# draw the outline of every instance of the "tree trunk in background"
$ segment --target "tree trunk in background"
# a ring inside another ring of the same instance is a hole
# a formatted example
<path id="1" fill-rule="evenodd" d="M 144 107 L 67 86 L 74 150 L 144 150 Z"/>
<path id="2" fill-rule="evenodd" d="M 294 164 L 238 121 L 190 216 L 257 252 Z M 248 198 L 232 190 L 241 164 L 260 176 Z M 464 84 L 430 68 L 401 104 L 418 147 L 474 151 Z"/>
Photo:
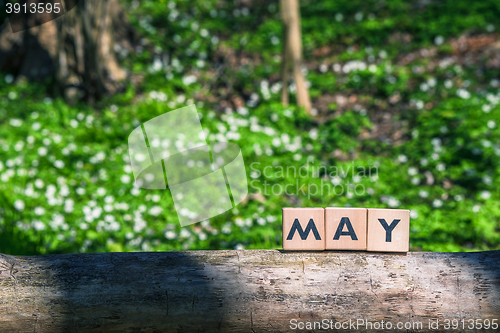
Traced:
<path id="1" fill-rule="evenodd" d="M 282 98 L 282 102 L 285 106 L 289 104 L 288 88 L 289 74 L 292 73 L 296 88 L 296 96 L 298 106 L 304 107 L 308 114 L 311 109 L 311 103 L 306 83 L 301 71 L 302 59 L 302 51 L 300 15 L 298 0 L 280 0 L 281 13 L 283 21 L 284 38 L 283 59 L 283 70 L 282 77 L 283 83 Z"/>
<path id="2" fill-rule="evenodd" d="M 0 35 L 0 70 L 6 70 L 15 74 L 19 77 L 25 77 L 31 79 L 41 79 L 55 75 L 58 89 L 69 103 L 73 103 L 79 100 L 84 99 L 91 102 L 104 96 L 111 95 L 124 88 L 127 74 L 117 61 L 116 52 L 126 53 L 132 51 L 136 36 L 117 0 L 65 0 L 64 4 L 67 9 L 66 14 L 54 20 L 14 34 L 7 22 L 3 25 Z M 30 26 L 35 25 L 30 21 Z"/>

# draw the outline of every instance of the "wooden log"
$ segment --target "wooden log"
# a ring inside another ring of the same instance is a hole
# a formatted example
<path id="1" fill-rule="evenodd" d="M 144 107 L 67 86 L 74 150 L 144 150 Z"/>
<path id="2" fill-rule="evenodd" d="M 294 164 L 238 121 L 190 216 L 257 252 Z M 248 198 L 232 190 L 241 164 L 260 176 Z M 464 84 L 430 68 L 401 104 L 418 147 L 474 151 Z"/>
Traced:
<path id="1" fill-rule="evenodd" d="M 76 254 L 20 257 L 0 254 L 0 332 L 276 332 L 293 331 L 293 322 L 297 327 L 324 320 L 333 326 L 358 320 L 368 320 L 373 328 L 362 326 L 345 331 L 377 331 L 373 325 L 390 322 L 394 329 L 398 323 L 417 325 L 422 322 L 422 330 L 418 326 L 405 331 L 436 331 L 429 328 L 429 322 L 435 323 L 438 319 L 441 331 L 446 319 L 465 320 L 465 328 L 456 331 L 477 331 L 467 328 L 471 319 L 500 321 L 500 251 L 468 253 L 422 253 L 388 254 L 357 252 L 286 252 L 275 250 L 244 250 L 240 251 L 199 251 L 177 252 Z"/>

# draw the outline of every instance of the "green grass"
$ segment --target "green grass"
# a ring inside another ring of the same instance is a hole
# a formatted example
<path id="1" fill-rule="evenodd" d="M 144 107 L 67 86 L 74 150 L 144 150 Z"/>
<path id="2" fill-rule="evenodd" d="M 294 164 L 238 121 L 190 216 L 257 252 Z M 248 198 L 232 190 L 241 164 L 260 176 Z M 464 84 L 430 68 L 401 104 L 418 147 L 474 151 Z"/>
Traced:
<path id="1" fill-rule="evenodd" d="M 84 103 L 71 107 L 45 89 L 52 83 L 13 83 L 11 73 L 2 74 L 0 86 L 0 252 L 18 254 L 158 250 L 258 248 L 281 248 L 281 208 L 288 206 L 318 207 L 335 206 L 404 208 L 411 210 L 411 250 L 459 251 L 500 249 L 500 138 L 498 126 L 500 119 L 499 68 L 489 64 L 482 51 L 473 54 L 469 63 L 453 52 L 453 41 L 462 35 L 473 36 L 499 31 L 500 3 L 492 1 L 437 1 L 432 3 L 400 1 L 301 1 L 305 64 L 316 116 L 307 116 L 301 109 L 280 106 L 279 78 L 282 37 L 277 2 L 259 1 L 251 8 L 235 7 L 233 2 L 203 1 L 198 2 L 126 1 L 130 19 L 144 37 L 144 49 L 122 59 L 125 67 L 145 77 L 140 86 L 90 107 Z M 210 141 L 232 141 L 242 147 L 251 194 L 246 202 L 228 212 L 204 222 L 180 228 L 169 191 L 134 189 L 127 151 L 127 135 L 143 121 L 194 102 L 197 106 Z M 247 105 L 239 110 L 227 101 L 239 96 Z M 401 60 L 410 54 L 416 55 L 408 62 Z M 280 172 L 295 169 L 303 173 Z"/>

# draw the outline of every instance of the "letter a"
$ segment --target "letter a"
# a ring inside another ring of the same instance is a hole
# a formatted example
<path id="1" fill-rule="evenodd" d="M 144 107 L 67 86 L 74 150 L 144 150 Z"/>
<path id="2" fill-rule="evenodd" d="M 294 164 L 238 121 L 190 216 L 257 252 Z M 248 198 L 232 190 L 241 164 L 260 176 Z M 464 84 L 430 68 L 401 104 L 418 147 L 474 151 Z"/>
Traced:
<path id="1" fill-rule="evenodd" d="M 351 220 L 347 217 L 342 217 L 333 239 L 335 240 L 339 240 L 340 236 L 351 236 L 352 241 L 353 240 L 358 240 L 358 239 L 350 221 Z M 347 226 L 348 231 L 343 231 L 345 225 L 346 226 Z"/>

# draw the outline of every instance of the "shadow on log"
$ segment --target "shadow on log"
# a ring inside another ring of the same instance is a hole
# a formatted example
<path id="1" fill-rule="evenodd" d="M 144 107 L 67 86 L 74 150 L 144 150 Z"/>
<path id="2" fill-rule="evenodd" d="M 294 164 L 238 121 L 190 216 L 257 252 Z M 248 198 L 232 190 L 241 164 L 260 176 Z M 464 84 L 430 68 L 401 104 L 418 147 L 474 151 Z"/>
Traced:
<path id="1" fill-rule="evenodd" d="M 383 254 L 360 252 L 287 253 L 275 250 L 246 250 L 242 251 L 202 251 L 180 252 L 78 254 L 19 257 L 0 254 L 0 332 L 202 332 L 280 332 L 291 331 L 290 322 L 319 322 L 325 319 L 333 323 L 361 319 L 373 322 L 410 323 L 415 326 L 408 331 L 430 332 L 429 323 L 438 320 L 442 331 L 445 319 L 495 319 L 500 320 L 500 251 L 468 253 L 429 253 Z M 359 325 L 357 331 L 380 331 Z"/>

